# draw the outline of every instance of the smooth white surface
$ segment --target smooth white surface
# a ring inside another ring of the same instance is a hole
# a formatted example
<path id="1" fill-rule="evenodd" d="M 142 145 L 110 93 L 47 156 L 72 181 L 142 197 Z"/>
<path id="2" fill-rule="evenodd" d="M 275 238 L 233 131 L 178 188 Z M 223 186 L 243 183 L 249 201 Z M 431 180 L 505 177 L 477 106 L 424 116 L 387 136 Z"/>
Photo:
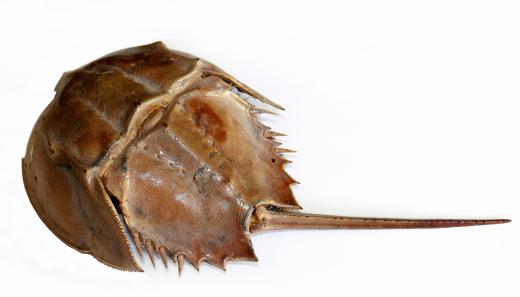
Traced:
<path id="1" fill-rule="evenodd" d="M 519 296 L 520 242 L 520 10 L 517 1 L 286 1 L 133 1 L 0 1 L 0 76 L 2 96 L 0 112 L 0 185 L 1 279 L 2 296 L 18 296 L 28 293 L 44 296 L 255 296 L 276 296 L 285 292 L 293 296 Z M 163 39 L 172 48 L 197 55 L 214 63 L 288 109 L 278 118 L 268 118 L 270 126 L 290 136 L 284 138 L 287 147 L 298 150 L 288 171 L 302 184 L 293 189 L 305 211 L 342 214 L 397 217 L 512 218 L 513 224 L 459 229 L 370 231 L 327 231 L 275 232 L 252 237 L 259 263 L 230 263 L 225 273 L 204 265 L 199 273 L 188 267 L 180 280 L 175 269 L 151 269 L 145 274 L 118 272 L 66 246 L 45 227 L 30 205 L 22 185 L 20 163 L 32 125 L 53 96 L 53 88 L 63 72 L 78 67 L 106 53 Z"/>

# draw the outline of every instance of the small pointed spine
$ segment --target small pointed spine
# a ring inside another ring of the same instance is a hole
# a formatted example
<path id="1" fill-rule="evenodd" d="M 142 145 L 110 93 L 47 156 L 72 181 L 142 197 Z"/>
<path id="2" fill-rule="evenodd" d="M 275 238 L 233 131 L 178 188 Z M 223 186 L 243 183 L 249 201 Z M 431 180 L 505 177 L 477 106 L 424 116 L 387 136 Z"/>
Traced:
<path id="1" fill-rule="evenodd" d="M 270 131 L 269 133 L 271 137 L 284 137 L 288 135 L 281 133 L 273 131 Z"/>
<path id="2" fill-rule="evenodd" d="M 261 114 L 261 113 L 273 115 L 278 115 L 278 114 L 272 111 L 265 109 L 258 108 L 254 108 L 249 111 L 253 114 Z"/>
<path id="3" fill-rule="evenodd" d="M 167 269 L 168 267 L 168 259 L 166 249 L 164 246 L 160 246 L 158 249 L 164 265 Z"/>
<path id="4" fill-rule="evenodd" d="M 294 153 L 297 151 L 289 149 L 285 148 L 276 148 L 276 152 L 279 153 Z"/>
<path id="5" fill-rule="evenodd" d="M 146 251 L 147 249 L 148 254 L 153 266 L 155 267 L 154 253 L 153 242 L 150 240 L 146 240 L 145 245 Z"/>
<path id="6" fill-rule="evenodd" d="M 225 258 L 223 258 L 217 261 L 215 261 L 209 262 L 213 265 L 223 270 L 224 271 L 226 271 L 225 262 Z"/>
<path id="7" fill-rule="evenodd" d="M 275 139 L 275 137 L 280 137 L 287 136 L 286 134 L 275 132 L 270 130 L 266 130 L 265 132 L 264 130 L 264 137 L 270 139 Z M 281 143 L 277 142 L 275 142 L 279 144 Z"/>
<path id="8" fill-rule="evenodd" d="M 141 258 L 143 256 L 142 251 L 142 242 L 140 238 L 140 234 L 136 231 L 134 231 L 133 234 L 134 243 L 138 252 Z"/>
<path id="9" fill-rule="evenodd" d="M 179 254 L 178 256 L 177 254 L 177 261 L 176 261 L 178 265 L 178 274 L 180 278 L 182 271 L 184 264 L 184 256 L 183 254 Z"/>

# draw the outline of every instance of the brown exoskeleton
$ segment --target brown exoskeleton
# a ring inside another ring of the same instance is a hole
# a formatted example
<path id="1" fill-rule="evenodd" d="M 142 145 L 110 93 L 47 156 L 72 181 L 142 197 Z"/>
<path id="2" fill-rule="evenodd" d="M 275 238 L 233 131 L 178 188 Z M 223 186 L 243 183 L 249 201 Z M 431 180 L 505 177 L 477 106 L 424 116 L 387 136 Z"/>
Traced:
<path id="1" fill-rule="evenodd" d="M 74 71 L 65 73 L 56 87 L 56 96 L 37 121 L 30 138 L 26 155 L 22 162 L 24 183 L 31 202 L 39 216 L 52 232 L 68 245 L 81 252 L 91 254 L 100 261 L 115 268 L 133 271 L 142 271 L 130 249 L 129 240 L 133 240 L 139 251 L 144 247 L 151 256 L 157 251 L 166 265 L 168 256 L 177 262 L 180 270 L 185 259 L 196 267 L 202 260 L 223 268 L 227 260 L 257 260 L 250 242 L 250 234 L 264 230 L 300 228 L 433 228 L 505 223 L 509 220 L 416 220 L 344 217 L 306 214 L 299 212 L 300 208 L 289 187 L 295 182 L 282 168 L 288 161 L 281 155 L 289 150 L 281 148 L 274 138 L 279 135 L 260 123 L 255 114 L 265 111 L 242 99 L 238 94 L 245 93 L 275 108 L 282 108 L 208 62 L 190 55 L 170 50 L 159 42 L 110 54 Z M 132 236 L 128 239 L 124 232 L 125 225 Z"/>

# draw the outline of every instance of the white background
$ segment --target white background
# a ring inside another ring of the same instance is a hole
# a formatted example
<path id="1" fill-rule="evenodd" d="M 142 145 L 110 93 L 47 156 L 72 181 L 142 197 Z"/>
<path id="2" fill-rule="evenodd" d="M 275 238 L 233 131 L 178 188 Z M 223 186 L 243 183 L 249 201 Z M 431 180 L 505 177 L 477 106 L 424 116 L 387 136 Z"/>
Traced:
<path id="1" fill-rule="evenodd" d="M 275 296 L 284 293 L 294 296 L 519 296 L 520 266 L 520 11 L 517 1 L 317 1 L 310 2 L 250 1 L 131 1 L 2 1 L 0 5 L 0 79 L 1 83 L 0 134 L 0 217 L 1 293 L 4 297 L 36 292 L 40 296 Z M 207 59 L 286 108 L 281 117 L 266 119 L 276 130 L 287 133 L 286 147 L 298 150 L 288 171 L 302 184 L 293 189 L 305 211 L 363 216 L 470 218 L 509 218 L 517 221 L 511 224 L 457 229 L 369 231 L 301 231 L 268 233 L 252 237 L 259 263 L 229 263 L 227 273 L 204 264 L 200 272 L 188 267 L 179 280 L 175 269 L 151 268 L 145 273 L 124 273 L 106 267 L 90 256 L 80 254 L 63 244 L 45 227 L 32 208 L 23 189 L 20 164 L 31 127 L 53 96 L 53 89 L 63 71 L 71 70 L 109 52 L 163 39 L 170 47 Z"/>

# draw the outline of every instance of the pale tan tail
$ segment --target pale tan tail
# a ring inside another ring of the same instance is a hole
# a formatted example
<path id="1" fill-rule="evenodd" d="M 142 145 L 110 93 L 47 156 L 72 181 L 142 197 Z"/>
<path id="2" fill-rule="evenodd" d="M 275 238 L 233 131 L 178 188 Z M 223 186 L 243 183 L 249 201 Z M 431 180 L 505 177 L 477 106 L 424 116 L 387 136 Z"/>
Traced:
<path id="1" fill-rule="evenodd" d="M 274 210 L 270 210 L 264 207 L 260 207 L 255 210 L 252 217 L 250 228 L 251 232 L 257 232 L 265 230 L 298 229 L 401 229 L 424 228 L 436 228 L 459 227 L 508 223 L 512 220 L 504 219 L 472 220 L 446 219 L 404 219 L 382 218 L 367 218 L 355 217 L 333 216 Z"/>

